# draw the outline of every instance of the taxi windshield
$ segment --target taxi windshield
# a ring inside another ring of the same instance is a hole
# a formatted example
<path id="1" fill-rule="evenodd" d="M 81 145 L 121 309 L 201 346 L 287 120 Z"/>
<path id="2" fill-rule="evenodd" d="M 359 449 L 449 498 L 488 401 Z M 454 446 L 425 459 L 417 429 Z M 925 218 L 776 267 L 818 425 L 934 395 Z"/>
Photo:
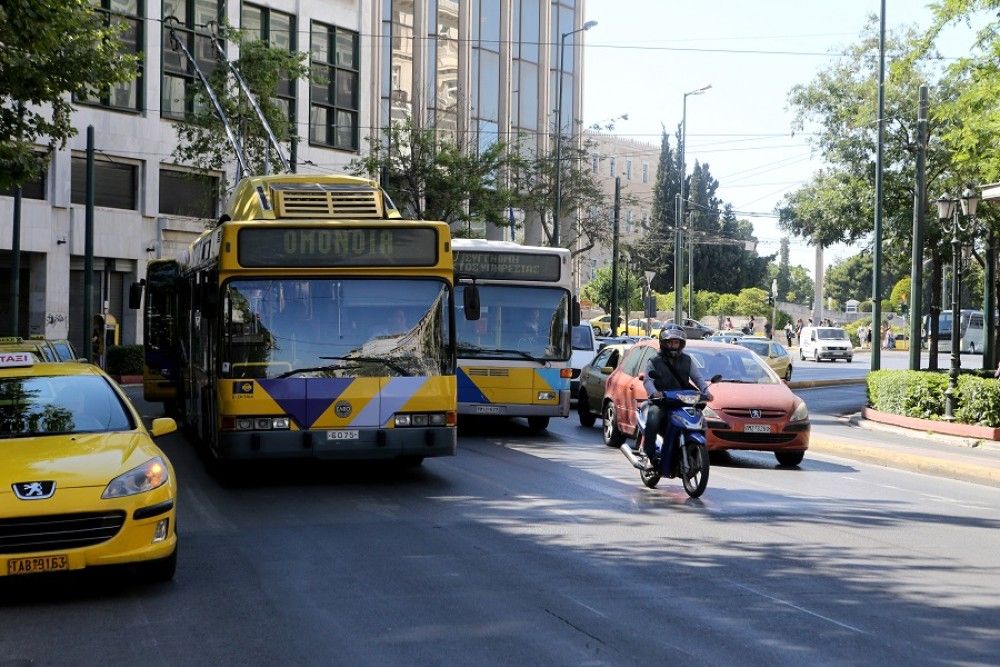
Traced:
<path id="1" fill-rule="evenodd" d="M 0 378 L 0 439 L 57 434 L 133 430 L 135 425 L 119 398 L 103 378 L 95 376 L 40 376 L 17 378 Z"/>

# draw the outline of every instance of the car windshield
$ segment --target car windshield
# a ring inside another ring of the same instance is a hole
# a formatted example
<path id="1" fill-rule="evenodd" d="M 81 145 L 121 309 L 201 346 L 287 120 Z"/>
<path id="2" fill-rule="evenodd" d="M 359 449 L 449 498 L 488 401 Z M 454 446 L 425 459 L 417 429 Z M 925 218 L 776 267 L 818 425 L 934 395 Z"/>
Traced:
<path id="1" fill-rule="evenodd" d="M 447 373 L 452 367 L 449 339 L 449 296 L 447 286 L 441 280 L 427 279 L 314 279 L 234 280 L 227 283 L 224 296 L 226 348 L 222 368 L 223 376 L 237 378 L 326 377 L 426 376 Z"/>
<path id="2" fill-rule="evenodd" d="M 0 379 L 0 437 L 5 439 L 43 435 L 134 430 L 135 425 L 120 399 L 104 378 L 96 376 L 39 376 L 32 377 Z"/>
<path id="3" fill-rule="evenodd" d="M 720 375 L 722 382 L 761 384 L 776 384 L 780 382 L 778 376 L 755 354 L 738 346 L 724 349 L 694 349 L 690 348 L 686 350 L 698 366 L 703 377 L 707 380 L 716 375 Z"/>
<path id="4" fill-rule="evenodd" d="M 593 332 L 590 326 L 583 325 L 573 327 L 572 334 L 572 348 L 575 350 L 593 350 Z"/>
<path id="5" fill-rule="evenodd" d="M 820 329 L 816 331 L 818 339 L 837 340 L 843 340 L 847 338 L 846 332 L 841 329 Z"/>

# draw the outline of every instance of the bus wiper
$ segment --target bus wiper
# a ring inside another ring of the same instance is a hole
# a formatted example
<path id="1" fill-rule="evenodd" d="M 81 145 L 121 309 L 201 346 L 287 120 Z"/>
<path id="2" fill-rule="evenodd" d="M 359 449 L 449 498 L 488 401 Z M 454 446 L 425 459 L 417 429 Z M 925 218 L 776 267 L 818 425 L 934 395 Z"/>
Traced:
<path id="1" fill-rule="evenodd" d="M 493 352 L 511 354 L 516 354 L 525 359 L 541 363 L 547 361 L 546 359 L 537 357 L 521 350 L 505 348 L 495 348 L 489 351 Z"/>

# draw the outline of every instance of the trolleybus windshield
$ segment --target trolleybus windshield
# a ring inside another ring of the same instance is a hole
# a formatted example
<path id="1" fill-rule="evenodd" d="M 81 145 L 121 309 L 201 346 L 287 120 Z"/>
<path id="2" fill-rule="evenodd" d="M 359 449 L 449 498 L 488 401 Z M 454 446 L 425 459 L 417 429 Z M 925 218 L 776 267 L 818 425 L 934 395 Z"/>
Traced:
<path id="1" fill-rule="evenodd" d="M 479 285 L 481 315 L 479 320 L 469 321 L 460 314 L 456 319 L 458 327 L 457 344 L 458 355 L 463 358 L 496 359 L 531 359 L 541 361 L 564 361 L 569 358 L 568 311 L 570 304 L 570 295 L 565 289 L 540 287 Z M 455 303 L 462 303 L 461 291 L 465 287 L 459 285 Z"/>

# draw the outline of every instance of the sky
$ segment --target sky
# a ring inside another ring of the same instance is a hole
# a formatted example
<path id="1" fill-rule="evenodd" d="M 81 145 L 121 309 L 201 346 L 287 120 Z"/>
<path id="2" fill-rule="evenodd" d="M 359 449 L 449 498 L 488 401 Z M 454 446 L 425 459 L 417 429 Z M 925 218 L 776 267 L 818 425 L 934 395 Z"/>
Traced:
<path id="1" fill-rule="evenodd" d="M 674 133 L 681 120 L 684 93 L 712 85 L 704 94 L 687 96 L 687 138 L 686 161 L 689 174 L 695 160 L 709 164 L 713 176 L 721 183 L 717 195 L 739 212 L 772 214 L 784 195 L 803 185 L 822 164 L 803 132 L 792 134 L 793 113 L 788 107 L 788 93 L 795 84 L 806 84 L 835 59 L 831 54 L 856 41 L 870 16 L 879 12 L 880 0 L 714 0 L 710 2 L 667 0 L 586 0 L 585 18 L 599 23 L 584 34 L 584 126 L 628 114 L 628 120 L 617 120 L 613 133 L 657 146 L 652 162 L 657 158 L 662 126 L 666 126 L 676 149 Z M 887 0 L 886 30 L 905 25 L 928 26 L 932 13 L 923 0 Z M 753 222 L 760 255 L 776 254 L 782 234 L 774 217 L 740 214 Z M 938 46 L 945 57 L 967 54 L 975 36 L 971 28 L 957 27 L 945 32 Z M 790 264 L 804 266 L 812 275 L 816 251 L 803 239 L 790 237 Z M 861 248 L 841 245 L 825 249 L 824 265 L 857 253 Z M 794 53 L 750 53 L 746 51 L 777 51 Z"/>

